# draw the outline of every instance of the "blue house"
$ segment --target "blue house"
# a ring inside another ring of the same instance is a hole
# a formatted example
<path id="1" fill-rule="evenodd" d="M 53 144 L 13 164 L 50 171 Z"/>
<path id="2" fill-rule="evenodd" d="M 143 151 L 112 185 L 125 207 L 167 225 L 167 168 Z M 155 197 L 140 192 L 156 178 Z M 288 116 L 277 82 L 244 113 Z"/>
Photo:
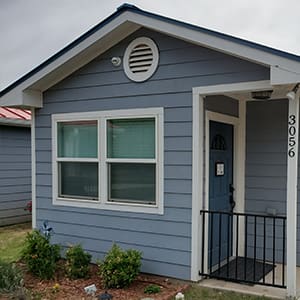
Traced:
<path id="1" fill-rule="evenodd" d="M 0 107 L 0 226 L 28 222 L 31 220 L 31 214 L 24 209 L 31 199 L 31 137 L 30 120 L 31 116 L 29 111 L 18 109 L 4 108 Z"/>
<path id="2" fill-rule="evenodd" d="M 96 258 L 102 258 L 114 242 L 125 248 L 134 248 L 143 251 L 142 271 L 196 281 L 207 277 L 286 288 L 287 295 L 296 296 L 296 269 L 300 262 L 297 206 L 300 57 L 287 53 L 141 10 L 125 3 L 109 17 L 30 72 L 0 92 L 0 105 L 32 108 L 34 158 L 32 162 L 33 176 L 33 223 L 37 228 L 46 218 L 55 230 L 54 241 L 62 244 L 79 243 Z"/>

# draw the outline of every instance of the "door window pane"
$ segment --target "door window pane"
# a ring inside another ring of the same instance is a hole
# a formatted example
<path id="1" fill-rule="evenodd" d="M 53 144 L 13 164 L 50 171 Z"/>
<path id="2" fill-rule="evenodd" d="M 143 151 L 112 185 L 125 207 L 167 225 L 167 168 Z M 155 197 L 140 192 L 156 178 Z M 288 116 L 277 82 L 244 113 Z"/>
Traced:
<path id="1" fill-rule="evenodd" d="M 123 119 L 107 120 L 107 152 L 108 158 L 155 158 L 155 118 L 146 118 L 144 119 Z"/>
<path id="2" fill-rule="evenodd" d="M 155 164 L 148 164 L 126 163 L 110 163 L 109 166 L 109 173 L 110 197 L 109 201 L 119 201 L 134 202 L 138 202 L 146 204 L 155 204 L 155 192 L 156 188 L 155 175 Z"/>
<path id="3" fill-rule="evenodd" d="M 97 158 L 97 121 L 73 121 L 69 122 L 62 122 L 58 123 L 58 157 L 65 157 L 74 158 L 72 157 L 81 158 Z"/>
<path id="4" fill-rule="evenodd" d="M 59 162 L 59 179 L 59 197 L 73 198 L 93 200 L 98 200 L 98 163 L 80 162 Z"/>

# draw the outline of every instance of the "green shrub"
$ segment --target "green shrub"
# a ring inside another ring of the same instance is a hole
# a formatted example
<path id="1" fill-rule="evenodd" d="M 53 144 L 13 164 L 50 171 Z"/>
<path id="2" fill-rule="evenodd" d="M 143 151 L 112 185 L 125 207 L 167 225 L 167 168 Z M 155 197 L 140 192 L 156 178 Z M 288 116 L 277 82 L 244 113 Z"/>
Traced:
<path id="1" fill-rule="evenodd" d="M 148 294 L 152 294 L 159 293 L 161 291 L 161 287 L 157 285 L 153 284 L 150 285 L 149 284 L 146 288 L 145 286 L 144 293 Z"/>
<path id="2" fill-rule="evenodd" d="M 22 274 L 20 270 L 13 264 L 1 261 L 0 262 L 0 292 L 11 292 L 21 287 L 22 283 Z"/>
<path id="3" fill-rule="evenodd" d="M 33 230 L 32 232 L 28 233 L 25 242 L 24 248 L 22 252 L 22 256 L 27 266 L 29 271 L 42 279 L 52 279 L 56 270 L 56 263 L 60 257 L 60 249 L 59 245 L 54 245 L 50 244 L 50 238 L 43 235 L 37 230 Z"/>
<path id="4" fill-rule="evenodd" d="M 80 245 L 74 245 L 76 246 L 72 246 L 67 250 L 66 255 L 66 269 L 67 275 L 68 277 L 73 279 L 80 278 L 86 278 L 88 275 L 89 269 L 89 265 L 91 260 L 91 256 L 89 253 L 85 252 L 84 251 Z"/>
<path id="5" fill-rule="evenodd" d="M 120 288 L 125 287 L 130 285 L 140 272 L 141 262 L 141 252 L 131 249 L 125 251 L 115 244 L 114 244 L 103 260 L 99 265 L 100 269 L 100 275 L 101 275 L 105 285 L 108 288 Z"/>

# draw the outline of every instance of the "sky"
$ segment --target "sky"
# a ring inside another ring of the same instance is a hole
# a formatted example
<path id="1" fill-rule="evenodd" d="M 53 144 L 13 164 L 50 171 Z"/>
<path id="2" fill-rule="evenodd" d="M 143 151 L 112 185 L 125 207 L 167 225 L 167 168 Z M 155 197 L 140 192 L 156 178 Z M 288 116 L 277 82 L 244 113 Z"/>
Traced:
<path id="1" fill-rule="evenodd" d="M 113 0 L 0 0 L 0 91 L 38 65 L 115 11 L 125 1 Z M 150 0 L 127 0 L 128 3 L 133 4 L 144 10 L 159 14 L 252 41 L 295 54 L 300 56 L 300 0 Z"/>

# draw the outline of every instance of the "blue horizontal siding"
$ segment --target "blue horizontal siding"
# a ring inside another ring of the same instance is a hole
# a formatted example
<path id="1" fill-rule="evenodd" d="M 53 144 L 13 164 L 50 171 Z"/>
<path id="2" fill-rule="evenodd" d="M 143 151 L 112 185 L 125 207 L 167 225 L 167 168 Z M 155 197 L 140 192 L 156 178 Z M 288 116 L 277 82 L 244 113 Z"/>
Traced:
<path id="1" fill-rule="evenodd" d="M 251 102 L 247 104 L 247 143 L 246 178 L 246 211 L 253 213 L 268 213 L 269 209 L 275 210 L 278 215 L 286 215 L 286 189 L 287 133 L 287 117 L 288 113 L 286 100 L 278 100 L 276 101 Z M 276 252 L 276 261 L 282 262 L 282 240 L 277 239 L 282 236 L 282 222 L 278 222 L 276 228 L 276 244 L 278 249 Z M 267 259 L 272 259 L 272 243 L 271 238 L 272 236 L 271 227 L 267 227 L 267 250 L 266 255 Z M 258 255 L 262 255 L 263 244 L 260 237 L 258 240 Z M 250 226 L 248 241 L 253 243 L 253 227 Z M 262 234 L 262 225 L 259 225 L 257 230 L 260 235 Z M 300 253 L 298 249 L 298 263 L 299 265 Z M 298 230 L 298 241 L 300 237 Z"/>
<path id="2" fill-rule="evenodd" d="M 206 85 L 265 79 L 269 78 L 269 69 L 235 58 L 154 32 L 142 29 L 114 47 L 44 93 L 44 107 L 36 112 L 37 207 L 37 215 L 39 223 L 47 218 L 56 231 L 55 240 L 65 245 L 69 243 L 80 243 L 96 257 L 101 258 L 111 246 L 113 241 L 117 241 L 121 246 L 137 248 L 144 252 L 142 271 L 185 279 L 190 279 L 191 243 L 192 167 L 192 87 Z M 51 114 L 59 113 L 137 108 L 164 107 L 164 215 L 135 213 L 60 206 L 52 206 L 51 126 Z M 113 68 L 110 61 L 112 56 L 123 56 L 125 48 L 133 38 L 144 34 L 154 39 L 160 50 L 160 62 L 156 73 L 148 80 L 142 83 L 131 82 L 125 75 L 121 67 Z M 236 104 L 231 101 L 229 110 L 227 101 L 223 108 L 227 108 L 232 114 L 236 114 Z"/>
<path id="3" fill-rule="evenodd" d="M 27 202 L 31 200 L 31 145 L 30 128 L 15 127 L 7 126 L 0 126 L 0 226 L 5 225 L 28 221 L 31 219 L 31 215 L 26 211 L 24 211 Z"/>
<path id="4" fill-rule="evenodd" d="M 87 231 L 93 227 L 95 231 L 101 233 L 101 238 L 111 240 L 116 234 L 115 230 L 123 233 L 118 239 L 125 239 L 129 238 L 129 234 L 134 236 L 134 233 L 139 233 L 139 237 L 143 234 L 147 235 L 147 242 L 143 238 L 138 242 L 143 244 L 147 243 L 153 246 L 162 246 L 166 243 L 164 247 L 168 247 L 168 240 L 175 236 L 185 240 L 190 233 L 190 223 L 178 220 L 178 224 L 176 225 L 171 222 L 167 222 L 162 220 L 153 220 L 147 223 L 142 219 L 137 218 L 129 220 L 125 217 L 109 216 L 102 214 L 103 223 L 104 225 L 98 226 L 97 215 L 90 215 L 90 219 L 84 219 L 85 215 L 83 213 L 75 212 L 69 212 L 72 216 L 72 221 L 64 222 L 64 216 L 68 210 L 62 210 L 58 211 L 52 210 L 46 210 L 42 209 L 40 215 L 42 219 L 47 217 L 50 222 L 50 220 L 56 223 L 66 224 L 73 224 L 74 232 L 71 230 L 67 233 L 74 234 L 82 231 L 77 231 L 79 227 L 83 226 Z M 178 243 L 177 248 L 182 250 L 186 250 L 190 248 L 190 245 L 182 244 Z M 158 244 L 157 241 L 163 239 L 166 241 L 160 241 Z M 88 236 L 94 235 L 92 231 Z M 101 231 L 111 231 L 106 233 Z M 172 249 L 171 244 L 168 248 Z M 60 228 L 56 228 L 56 232 Z M 136 237 L 132 237 L 131 240 Z"/>

